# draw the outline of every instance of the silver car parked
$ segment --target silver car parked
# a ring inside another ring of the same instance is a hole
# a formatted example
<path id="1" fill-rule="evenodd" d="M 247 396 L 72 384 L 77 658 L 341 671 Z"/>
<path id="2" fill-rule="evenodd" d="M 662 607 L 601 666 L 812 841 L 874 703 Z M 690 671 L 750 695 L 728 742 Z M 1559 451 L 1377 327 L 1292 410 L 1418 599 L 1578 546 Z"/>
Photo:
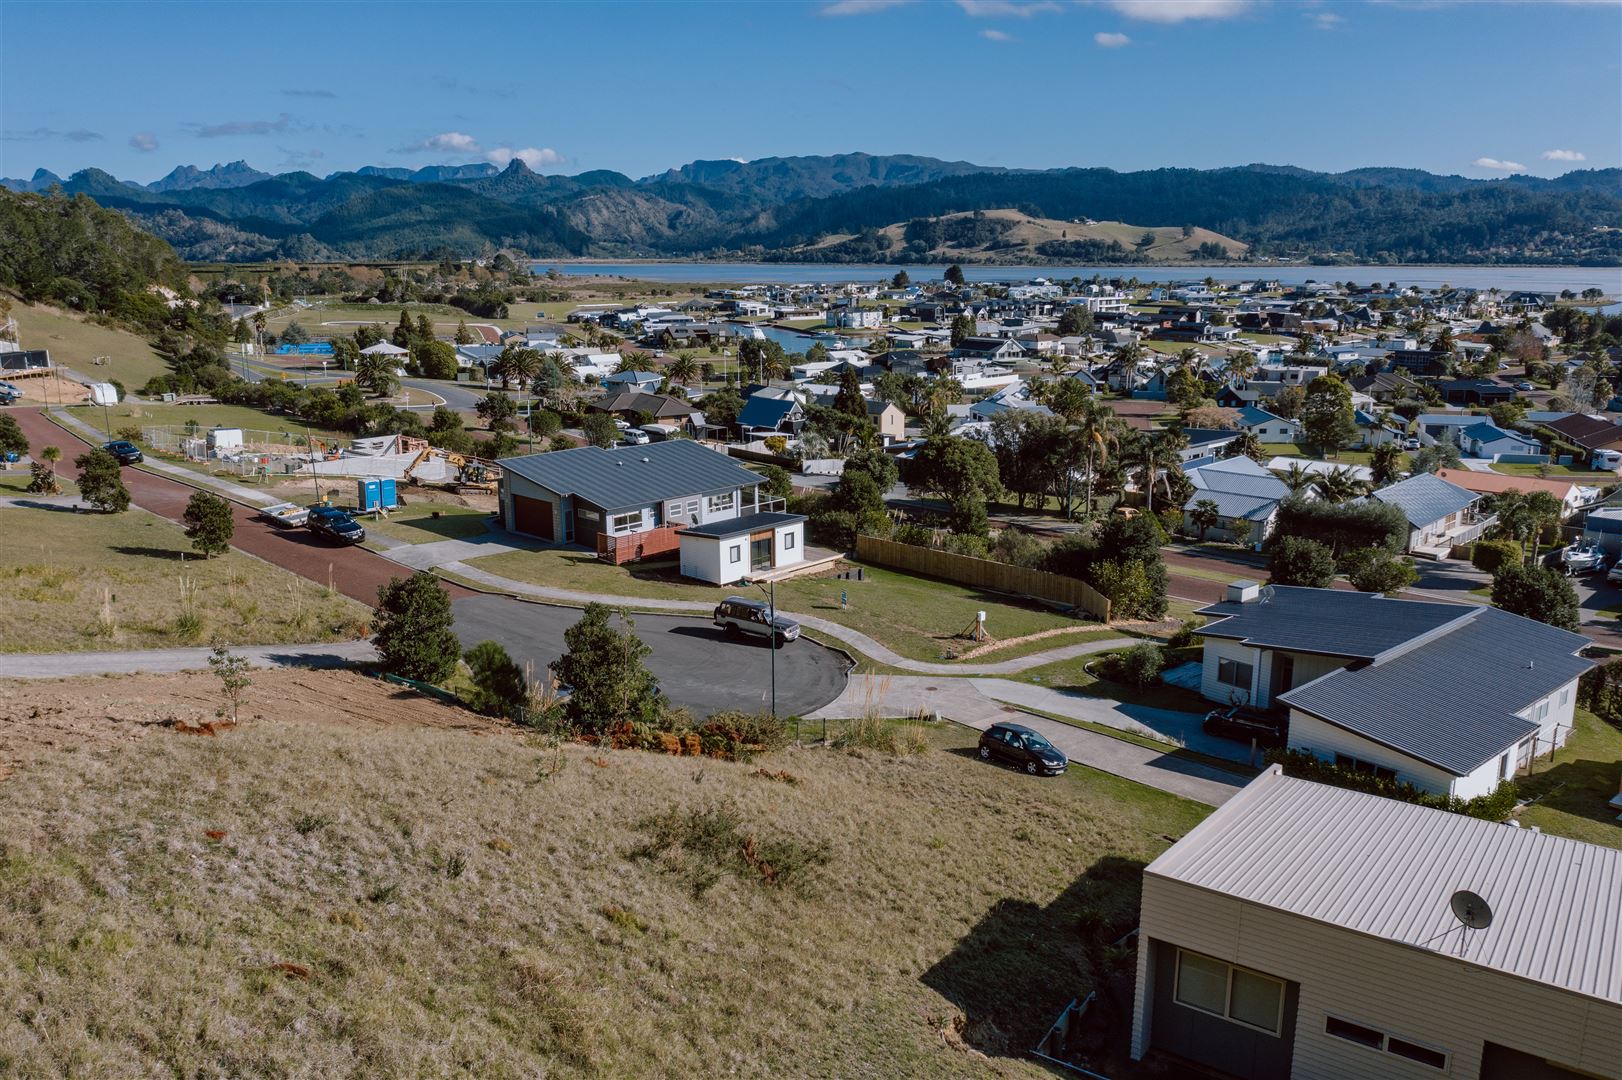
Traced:
<path id="1" fill-rule="evenodd" d="M 722 601 L 714 610 L 714 624 L 724 629 L 728 635 L 746 634 L 770 638 L 773 647 L 779 647 L 798 638 L 801 633 L 801 626 L 793 620 L 773 613 L 767 603 L 738 596 L 731 596 Z"/>

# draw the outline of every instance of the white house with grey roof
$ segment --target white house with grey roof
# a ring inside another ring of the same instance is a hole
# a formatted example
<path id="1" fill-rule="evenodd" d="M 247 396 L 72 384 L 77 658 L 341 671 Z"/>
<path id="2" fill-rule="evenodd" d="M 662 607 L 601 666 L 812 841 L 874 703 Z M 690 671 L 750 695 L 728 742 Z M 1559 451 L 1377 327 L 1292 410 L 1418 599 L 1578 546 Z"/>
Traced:
<path id="1" fill-rule="evenodd" d="M 1273 765 L 1151 863 L 1143 875 L 1130 1054 L 1253 1080 L 1446 1077 L 1452 1080 L 1622 1080 L 1622 851 L 1285 776 Z M 1462 890 L 1475 894 L 1466 911 L 1480 928 L 1470 929 L 1454 914 L 1453 897 Z"/>
<path id="2" fill-rule="evenodd" d="M 1223 602 L 1199 610 L 1207 617 L 1201 691 L 1208 699 L 1288 713 L 1288 746 L 1348 768 L 1396 779 L 1427 791 L 1469 798 L 1489 794 L 1537 755 L 1564 745 L 1572 730 L 1579 677 L 1594 665 L 1577 654 L 1590 643 L 1584 637 L 1488 606 L 1390 599 L 1379 594 L 1234 582 Z"/>
<path id="3" fill-rule="evenodd" d="M 1266 540 L 1276 519 L 1279 503 L 1290 493 L 1287 485 L 1270 471 L 1246 456 L 1240 455 L 1185 469 L 1186 474 L 1196 490 L 1183 506 L 1184 530 L 1192 535 L 1199 532 L 1193 521 L 1194 508 L 1201 502 L 1208 500 L 1216 504 L 1220 522 L 1205 533 L 1209 537 L 1255 546 Z"/>
<path id="4" fill-rule="evenodd" d="M 777 501 L 759 495 L 763 478 L 718 452 L 690 440 L 673 440 L 610 450 L 589 446 L 502 459 L 500 506 L 508 528 L 549 542 L 579 545 L 616 564 L 680 552 L 683 572 L 707 581 L 724 584 L 748 573 L 802 562 L 804 517 L 776 511 Z M 711 550 L 730 538 L 741 546 L 738 559 L 729 559 L 731 544 L 714 559 Z"/>
<path id="5" fill-rule="evenodd" d="M 1373 492 L 1371 498 L 1397 507 L 1409 521 L 1409 535 L 1404 549 L 1410 553 L 1436 559 L 1447 558 L 1454 546 L 1468 543 L 1478 538 L 1497 520 L 1494 516 L 1478 514 L 1477 505 L 1483 496 L 1430 473 L 1420 473 Z"/>

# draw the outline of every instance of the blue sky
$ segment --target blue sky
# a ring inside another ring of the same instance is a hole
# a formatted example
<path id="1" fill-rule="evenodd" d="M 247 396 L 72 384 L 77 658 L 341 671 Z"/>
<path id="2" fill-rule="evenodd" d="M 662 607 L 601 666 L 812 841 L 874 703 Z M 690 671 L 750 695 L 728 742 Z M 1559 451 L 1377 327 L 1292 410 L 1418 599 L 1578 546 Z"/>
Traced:
<path id="1" fill-rule="evenodd" d="M 1273 0 L 960 0 L 949 2 L 850 0 L 816 3 L 475 3 L 89 4 L 0 1 L 0 175 L 101 167 L 121 177 L 149 182 L 175 166 L 242 159 L 270 172 L 512 159 L 555 173 L 604 168 L 641 176 L 696 159 L 849 152 L 912 153 L 1004 166 L 1210 167 L 1260 161 L 1329 170 L 1386 164 L 1483 177 L 1622 165 L 1622 3 L 1281 2 Z"/>

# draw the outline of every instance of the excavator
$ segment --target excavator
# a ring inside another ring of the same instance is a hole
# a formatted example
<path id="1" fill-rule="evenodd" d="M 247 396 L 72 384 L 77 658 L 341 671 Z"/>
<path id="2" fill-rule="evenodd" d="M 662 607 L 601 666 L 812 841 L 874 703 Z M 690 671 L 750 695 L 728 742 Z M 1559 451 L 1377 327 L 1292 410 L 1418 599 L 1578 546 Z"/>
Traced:
<path id="1" fill-rule="evenodd" d="M 441 458 L 449 465 L 457 470 L 456 481 L 445 485 L 461 492 L 472 491 L 494 495 L 497 491 L 500 469 L 492 463 L 476 458 L 470 459 L 456 453 L 433 447 L 426 447 L 420 451 L 403 473 L 403 480 L 409 483 L 420 483 L 414 473 L 422 464 L 435 457 Z"/>

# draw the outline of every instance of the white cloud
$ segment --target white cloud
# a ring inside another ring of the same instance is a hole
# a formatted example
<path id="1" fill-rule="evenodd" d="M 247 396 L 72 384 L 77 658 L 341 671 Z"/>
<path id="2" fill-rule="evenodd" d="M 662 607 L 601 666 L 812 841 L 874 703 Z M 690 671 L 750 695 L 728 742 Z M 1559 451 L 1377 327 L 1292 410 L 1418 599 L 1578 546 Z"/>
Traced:
<path id="1" fill-rule="evenodd" d="M 1002 43 L 1011 42 L 1015 40 L 1012 35 L 1000 30 L 992 29 L 987 29 L 979 32 L 979 36 L 990 41 Z"/>
<path id="2" fill-rule="evenodd" d="M 1016 0 L 956 0 L 957 5 L 963 12 L 971 17 L 1011 17 L 1026 18 L 1042 13 L 1061 11 L 1060 5 L 1049 0 L 1033 0 L 1033 2 L 1016 2 Z"/>
<path id="3" fill-rule="evenodd" d="M 1344 18 L 1337 14 L 1329 12 L 1311 14 L 1307 16 L 1318 30 L 1334 30 L 1344 23 Z"/>
<path id="4" fill-rule="evenodd" d="M 159 148 L 159 141 L 153 133 L 140 132 L 132 135 L 128 141 L 129 146 L 142 153 L 153 152 Z"/>
<path id="5" fill-rule="evenodd" d="M 1509 172 L 1525 172 L 1526 166 L 1517 162 L 1486 157 L 1480 157 L 1471 162 L 1475 167 L 1487 170 Z"/>
<path id="6" fill-rule="evenodd" d="M 1541 156 L 1545 160 L 1565 162 L 1581 162 L 1586 161 L 1586 155 L 1579 151 L 1564 149 L 1551 149 L 1543 152 Z"/>
<path id="7" fill-rule="evenodd" d="M 1094 34 L 1094 41 L 1100 47 L 1112 49 L 1124 47 L 1130 43 L 1131 39 L 1125 33 L 1109 32 L 1099 32 Z"/>
<path id="8" fill-rule="evenodd" d="M 507 147 L 496 147 L 484 153 L 485 160 L 504 168 L 514 160 L 519 160 L 532 170 L 539 170 L 547 166 L 559 165 L 565 162 L 565 157 L 551 148 L 527 148 L 515 150 Z"/>
<path id="9" fill-rule="evenodd" d="M 422 149 L 427 151 L 444 152 L 448 151 L 465 152 L 475 152 L 479 149 L 477 140 L 471 136 L 460 132 L 446 132 L 429 137 L 422 143 Z"/>
<path id="10" fill-rule="evenodd" d="M 1240 15 L 1250 7 L 1250 0 L 1107 0 L 1108 6 L 1123 15 L 1145 21 L 1170 24 L 1199 19 L 1225 19 Z"/>
<path id="11" fill-rule="evenodd" d="M 819 10 L 822 16 L 850 16 L 870 14 L 901 6 L 911 0 L 836 0 L 826 4 Z"/>

